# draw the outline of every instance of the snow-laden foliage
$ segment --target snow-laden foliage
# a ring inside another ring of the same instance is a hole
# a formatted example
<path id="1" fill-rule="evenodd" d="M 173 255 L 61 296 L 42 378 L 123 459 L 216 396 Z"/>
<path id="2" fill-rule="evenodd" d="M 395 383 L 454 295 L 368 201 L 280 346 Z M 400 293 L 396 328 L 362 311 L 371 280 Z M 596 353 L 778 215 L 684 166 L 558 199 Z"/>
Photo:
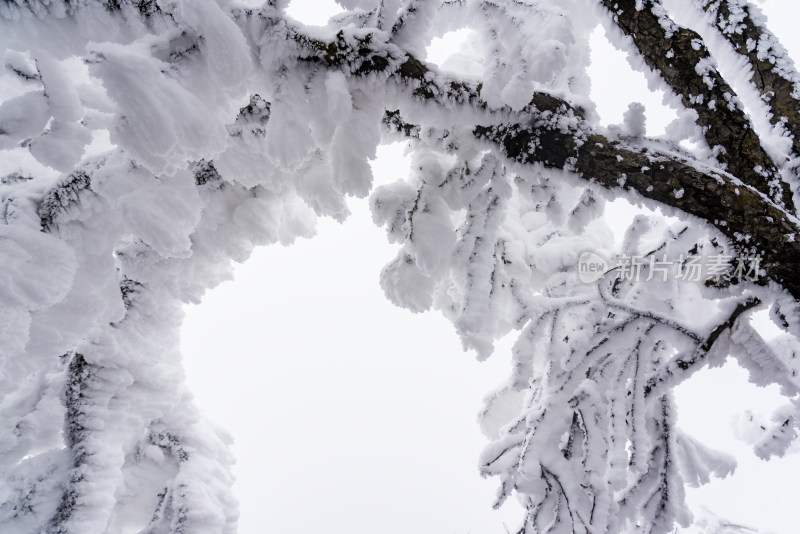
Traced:
<path id="1" fill-rule="evenodd" d="M 415 312 L 436 308 L 452 321 L 466 348 L 485 359 L 501 335 L 518 332 L 509 381 L 487 397 L 480 422 L 489 442 L 480 458 L 481 474 L 498 478 L 497 507 L 512 495 L 526 507 L 519 533 L 667 532 L 693 521 L 684 504 L 684 487 L 731 473 L 735 460 L 711 450 L 677 427 L 672 388 L 701 368 L 735 357 L 758 385 L 778 383 L 790 401 L 771 422 L 752 425 L 750 440 L 761 457 L 784 454 L 800 430 L 797 249 L 798 77 L 790 60 L 754 8 L 738 0 L 669 2 L 696 14 L 694 22 L 723 61 L 749 62 L 761 75 L 725 82 L 699 33 L 677 25 L 659 1 L 348 0 L 326 27 L 305 27 L 285 15 L 286 1 L 272 0 L 256 6 L 229 0 L 1 0 L 0 35 L 5 70 L 0 80 L 0 146 L 5 161 L 0 186 L 0 319 L 0 531 L 25 533 L 137 532 L 150 534 L 235 532 L 237 515 L 225 432 L 202 421 L 185 389 L 177 346 L 182 307 L 230 276 L 231 261 L 244 261 L 255 246 L 313 236 L 315 217 L 346 218 L 346 196 L 369 197 L 374 218 L 400 250 L 380 275 L 388 299 Z M 646 139 L 644 106 L 632 103 L 621 128 L 599 129 L 589 96 L 588 35 L 600 21 L 637 66 L 668 89 L 683 121 L 669 129 L 673 139 Z M 432 37 L 463 26 L 475 29 L 471 66 L 480 79 L 456 79 L 419 60 Z M 407 139 L 413 150 L 411 179 L 373 189 L 369 163 L 379 142 Z M 644 208 L 618 245 L 606 223 L 606 202 L 621 195 Z M 761 96 L 771 120 L 754 128 L 734 90 Z M 751 313 L 762 307 L 785 334 L 765 340 L 751 322 Z M 700 146 L 693 156 L 674 144 L 689 136 Z"/>

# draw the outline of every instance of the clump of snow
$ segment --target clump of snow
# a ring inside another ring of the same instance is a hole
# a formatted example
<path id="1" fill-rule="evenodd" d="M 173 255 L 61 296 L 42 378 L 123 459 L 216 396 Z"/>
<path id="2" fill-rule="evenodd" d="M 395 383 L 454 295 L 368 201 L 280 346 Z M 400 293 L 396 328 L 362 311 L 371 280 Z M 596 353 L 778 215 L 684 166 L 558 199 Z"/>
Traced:
<path id="1" fill-rule="evenodd" d="M 627 135 L 635 137 L 643 137 L 646 133 L 646 125 L 645 106 L 638 102 L 634 102 L 629 105 L 627 110 L 623 115 L 623 132 Z"/>

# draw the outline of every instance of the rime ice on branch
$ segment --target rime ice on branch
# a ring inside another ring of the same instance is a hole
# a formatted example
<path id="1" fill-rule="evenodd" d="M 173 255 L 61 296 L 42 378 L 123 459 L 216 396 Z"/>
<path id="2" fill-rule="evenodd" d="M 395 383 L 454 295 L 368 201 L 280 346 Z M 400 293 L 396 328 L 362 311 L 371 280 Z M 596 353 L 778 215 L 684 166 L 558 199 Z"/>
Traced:
<path id="1" fill-rule="evenodd" d="M 489 442 L 481 457 L 481 473 L 499 478 L 498 506 L 513 494 L 527 509 L 519 533 L 666 532 L 692 521 L 683 499 L 685 484 L 701 484 L 732 471 L 732 460 L 709 449 L 677 427 L 672 389 L 696 371 L 733 355 L 758 384 L 778 383 L 788 398 L 798 393 L 800 257 L 796 208 L 800 95 L 794 66 L 753 7 L 738 0 L 699 1 L 701 33 L 675 24 L 666 8 L 654 0 L 480 1 L 354 1 L 324 28 L 307 28 L 285 16 L 283 0 L 252 7 L 231 0 L 0 1 L 0 41 L 4 48 L 0 148 L 20 164 L 0 179 L 0 247 L 5 281 L 0 286 L 0 411 L 0 528 L 17 532 L 230 533 L 237 527 L 226 435 L 198 415 L 185 389 L 177 347 L 182 307 L 230 276 L 231 260 L 244 261 L 255 246 L 312 236 L 316 217 L 346 218 L 346 196 L 370 197 L 374 220 L 400 248 L 380 276 L 388 299 L 415 312 L 435 307 L 452 321 L 466 348 L 488 358 L 495 340 L 512 330 L 518 332 L 510 380 L 488 398 L 480 422 Z M 696 117 L 697 140 L 712 158 L 697 157 L 664 140 L 644 138 L 642 111 L 633 106 L 625 132 L 599 128 L 588 92 L 588 35 L 600 21 L 650 75 L 666 84 L 684 115 Z M 481 79 L 458 79 L 421 60 L 426 44 L 440 32 L 468 25 L 474 28 L 483 54 Z M 369 163 L 380 141 L 407 139 L 414 150 L 411 179 L 372 190 Z M 788 404 L 758 438 L 755 450 L 763 457 L 784 453 L 800 427 L 797 402 Z M 620 196 L 679 218 L 671 224 L 655 212 L 637 217 L 617 245 L 604 221 L 605 200 Z M 718 36 L 759 74 L 738 82 L 724 80 L 700 33 Z M 750 91 L 763 95 L 778 144 L 765 142 L 736 95 Z M 609 259 L 612 269 L 582 283 L 577 259 L 584 250 Z M 766 309 L 784 335 L 765 341 L 750 323 L 755 309 Z"/>

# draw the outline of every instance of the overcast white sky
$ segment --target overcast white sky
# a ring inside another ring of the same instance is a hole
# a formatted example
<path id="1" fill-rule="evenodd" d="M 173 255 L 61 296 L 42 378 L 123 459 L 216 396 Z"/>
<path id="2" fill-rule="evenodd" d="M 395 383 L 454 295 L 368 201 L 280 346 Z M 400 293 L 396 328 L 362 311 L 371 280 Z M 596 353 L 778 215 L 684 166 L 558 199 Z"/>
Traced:
<path id="1" fill-rule="evenodd" d="M 462 350 L 450 324 L 435 312 L 415 316 L 388 303 L 378 287 L 379 270 L 394 257 L 395 246 L 387 244 L 383 231 L 373 225 L 364 199 L 350 202 L 353 216 L 344 224 L 321 220 L 317 237 L 286 248 L 277 246 L 260 249 L 236 271 L 236 280 L 209 292 L 201 305 L 188 307 L 183 343 L 190 384 L 202 410 L 234 435 L 242 534 L 280 533 L 381 534 L 502 534 L 516 526 L 520 508 L 511 502 L 498 513 L 490 509 L 497 481 L 478 477 L 477 456 L 485 442 L 475 421 L 482 399 L 508 372 L 509 339 L 488 362 L 480 363 Z M 799 455 L 781 461 L 761 462 L 730 431 L 730 420 L 747 407 L 768 414 L 777 399 L 777 390 L 759 390 L 747 384 L 744 371 L 728 366 L 702 373 L 682 387 L 680 424 L 711 446 L 730 451 L 742 459 L 736 476 L 689 493 L 694 505 L 704 504 L 734 520 L 781 534 L 800 533 L 800 519 L 795 512 L 797 493 L 788 482 L 800 475 Z M 657 113 L 661 96 L 648 95 L 643 75 L 631 73 L 622 55 L 609 47 L 598 33 L 592 73 L 600 115 L 605 123 L 618 123 L 631 100 L 643 101 L 648 109 L 648 132 L 656 135 L 671 118 L 670 113 Z M 771 17 L 771 26 L 798 60 L 800 45 L 794 26 L 800 16 L 798 0 L 769 0 L 761 5 Z M 374 168 L 377 182 L 390 182 L 405 175 L 401 145 L 383 149 Z M 309 23 L 323 23 L 332 12 L 324 0 L 292 1 L 292 16 Z"/>

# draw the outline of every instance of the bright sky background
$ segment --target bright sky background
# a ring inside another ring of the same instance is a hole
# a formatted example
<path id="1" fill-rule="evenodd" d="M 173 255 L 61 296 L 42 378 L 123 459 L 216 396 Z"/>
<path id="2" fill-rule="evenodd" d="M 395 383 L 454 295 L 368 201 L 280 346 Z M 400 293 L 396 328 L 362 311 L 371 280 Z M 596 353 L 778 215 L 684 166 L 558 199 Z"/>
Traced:
<path id="1" fill-rule="evenodd" d="M 521 508 L 511 501 L 499 513 L 490 509 L 497 481 L 479 478 L 477 457 L 485 442 L 475 421 L 482 400 L 507 374 L 511 340 L 505 340 L 488 362 L 480 363 L 462 349 L 451 325 L 436 312 L 415 315 L 389 304 L 378 286 L 378 276 L 383 266 L 395 256 L 395 246 L 387 243 L 383 232 L 372 224 L 365 200 L 350 201 L 353 216 L 344 224 L 321 220 L 317 237 L 286 248 L 277 246 L 257 250 L 249 261 L 236 269 L 236 280 L 208 293 L 202 305 L 188 307 L 183 344 L 190 384 L 203 411 L 233 434 L 238 459 L 236 488 L 241 504 L 240 534 L 283 533 L 380 534 L 503 534 L 516 526 Z M 789 483 L 800 475 L 800 455 L 766 463 L 759 460 L 731 431 L 731 421 L 746 408 L 768 415 L 778 399 L 776 389 L 761 390 L 747 384 L 745 372 L 731 365 L 701 373 L 681 387 L 680 425 L 710 446 L 734 453 L 741 461 L 735 476 L 689 493 L 693 507 L 704 505 L 733 520 L 779 534 L 800 533 L 800 518 L 796 512 L 797 493 Z M 598 31 L 593 42 L 596 60 L 591 72 L 599 112 L 604 123 L 618 123 L 631 100 L 643 101 L 648 110 L 648 134 L 658 134 L 675 114 L 661 106 L 659 94 L 648 94 L 643 75 L 631 72 L 622 54 L 611 48 Z M 800 58 L 800 44 L 795 27 L 800 11 L 797 0 L 768 0 L 760 6 L 771 16 L 771 27 L 796 59 Z M 390 182 L 405 175 L 401 144 L 382 149 L 374 169 L 377 183 Z M 325 0 L 292 1 L 291 14 L 306 23 L 323 23 L 332 12 Z M 431 52 L 432 62 L 444 59 Z"/>

